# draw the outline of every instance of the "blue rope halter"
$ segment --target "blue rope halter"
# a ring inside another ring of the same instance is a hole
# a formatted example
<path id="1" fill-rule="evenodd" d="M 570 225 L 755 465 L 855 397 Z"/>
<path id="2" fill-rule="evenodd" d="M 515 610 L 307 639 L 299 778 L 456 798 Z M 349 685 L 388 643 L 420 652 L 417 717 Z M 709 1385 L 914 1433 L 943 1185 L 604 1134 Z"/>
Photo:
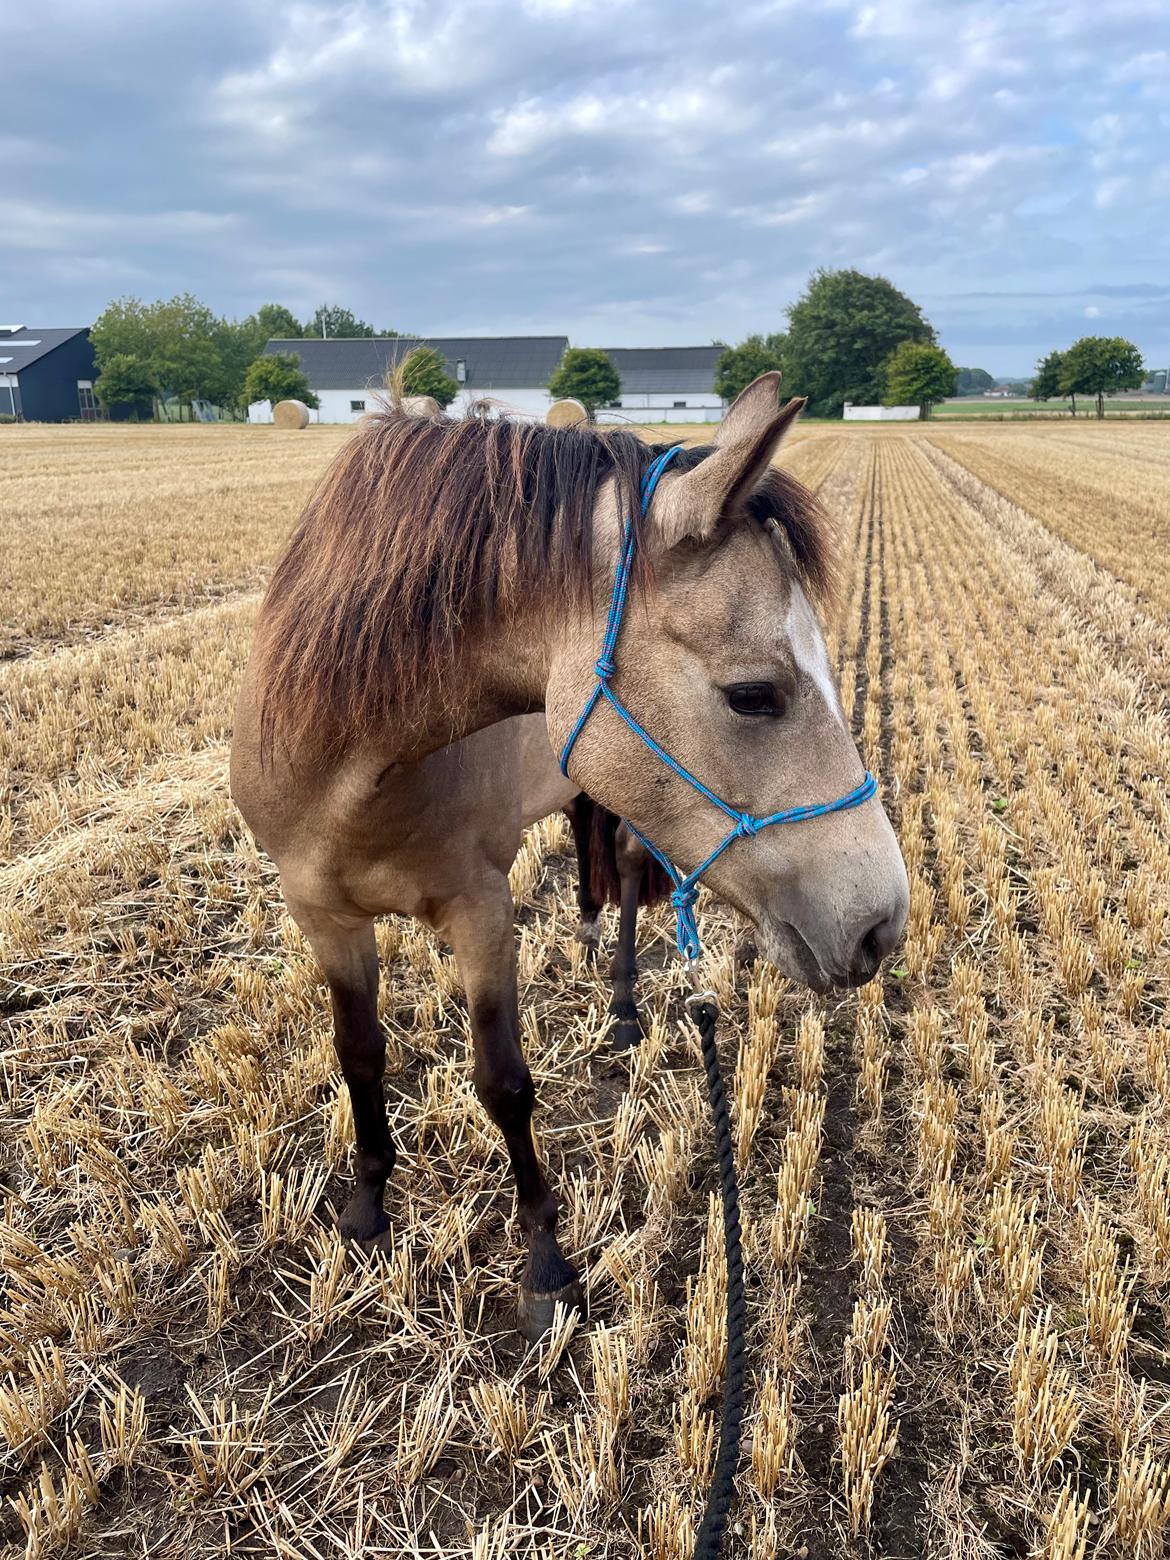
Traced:
<path id="1" fill-rule="evenodd" d="M 733 821 L 734 825 L 719 845 L 689 874 L 684 876 L 631 821 L 628 826 L 664 869 L 674 886 L 671 899 L 677 918 L 676 942 L 681 955 L 690 962 L 697 958 L 701 949 L 694 913 L 699 881 L 705 871 L 739 838 L 751 837 L 764 827 L 798 822 L 858 807 L 876 794 L 877 784 L 869 770 L 857 788 L 831 802 L 806 804 L 761 817 L 742 812 L 722 800 L 663 749 L 616 696 L 609 684 L 616 668 L 615 653 L 624 613 L 636 543 L 635 523 L 631 517 L 625 525 L 602 648 L 594 667 L 597 680 L 559 756 L 561 770 L 567 777 L 569 759 L 577 739 L 601 699 L 606 700 L 623 721 L 658 759 Z M 655 458 L 641 481 L 640 517 L 645 518 L 662 472 L 682 447 L 677 445 Z"/>

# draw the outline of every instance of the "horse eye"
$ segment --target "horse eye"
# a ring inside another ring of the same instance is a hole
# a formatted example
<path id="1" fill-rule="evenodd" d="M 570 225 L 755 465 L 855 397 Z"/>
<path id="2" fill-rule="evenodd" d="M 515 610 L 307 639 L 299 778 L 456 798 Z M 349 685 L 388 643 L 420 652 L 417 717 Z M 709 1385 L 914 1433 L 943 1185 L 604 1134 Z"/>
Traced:
<path id="1" fill-rule="evenodd" d="M 777 716 L 781 713 L 778 703 L 776 689 L 769 683 L 749 683 L 740 685 L 732 685 L 724 690 L 730 708 L 738 714 L 749 716 Z"/>

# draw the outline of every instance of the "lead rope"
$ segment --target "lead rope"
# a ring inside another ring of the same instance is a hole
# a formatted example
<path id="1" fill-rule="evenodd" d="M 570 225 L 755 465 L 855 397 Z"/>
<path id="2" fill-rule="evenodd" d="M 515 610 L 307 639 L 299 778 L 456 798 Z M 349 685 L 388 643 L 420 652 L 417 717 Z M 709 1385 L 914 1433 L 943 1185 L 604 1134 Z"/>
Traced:
<path id="1" fill-rule="evenodd" d="M 803 804 L 760 817 L 733 807 L 664 750 L 614 692 L 610 683 L 616 670 L 616 652 L 627 600 L 637 538 L 635 518 L 631 514 L 624 527 L 601 652 L 594 666 L 595 683 L 561 751 L 560 767 L 565 776 L 576 741 L 598 705 L 604 701 L 659 760 L 723 814 L 733 827 L 694 870 L 685 875 L 627 818 L 631 830 L 665 870 L 673 886 L 671 902 L 676 914 L 676 939 L 680 954 L 693 966 L 701 950 L 694 910 L 701 877 L 737 839 L 753 837 L 763 827 L 793 824 L 860 806 L 876 794 L 876 781 L 868 770 L 856 788 L 830 802 Z M 727 1358 L 718 1452 L 705 1512 L 693 1553 L 695 1560 L 719 1560 L 734 1492 L 744 1411 L 745 1351 L 745 1307 L 738 1190 L 728 1106 L 714 1039 L 718 1011 L 708 992 L 690 997 L 700 1038 L 719 1163 L 727 1263 Z M 640 516 L 645 520 L 660 477 L 682 448 L 676 445 L 658 454 L 643 476 L 640 492 Z"/>
<path id="2" fill-rule="evenodd" d="M 716 1046 L 716 1025 L 719 1011 L 706 991 L 687 1000 L 699 1035 L 717 1151 L 724 1226 L 727 1278 L 726 1331 L 726 1365 L 717 1456 L 704 1514 L 693 1552 L 694 1560 L 720 1560 L 734 1494 L 745 1406 L 746 1349 L 745 1330 L 746 1314 L 738 1189 L 729 1109 Z"/>

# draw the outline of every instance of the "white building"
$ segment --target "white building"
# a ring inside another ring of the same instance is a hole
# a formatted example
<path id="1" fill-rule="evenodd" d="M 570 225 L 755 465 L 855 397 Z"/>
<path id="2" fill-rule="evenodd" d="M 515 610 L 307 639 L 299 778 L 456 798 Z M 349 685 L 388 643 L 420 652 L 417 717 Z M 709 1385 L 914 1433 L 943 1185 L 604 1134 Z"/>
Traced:
<path id="1" fill-rule="evenodd" d="M 270 339 L 264 353 L 296 356 L 321 404 L 311 415 L 314 421 L 325 423 L 354 423 L 366 412 L 378 409 L 378 391 L 390 369 L 418 346 L 432 347 L 444 360 L 447 375 L 459 385 L 459 395 L 447 410 L 451 416 L 464 415 L 473 403 L 487 398 L 514 412 L 542 419 L 552 399 L 546 387 L 569 342 L 565 336 L 489 338 L 416 338 L 402 337 Z M 271 403 L 264 401 L 249 405 L 249 422 L 272 422 Z"/>
<path id="2" fill-rule="evenodd" d="M 725 348 L 721 346 L 605 349 L 621 380 L 620 399 L 598 412 L 598 421 L 625 420 L 646 423 L 716 423 L 721 421 L 727 404 L 714 390 L 715 367 Z"/>

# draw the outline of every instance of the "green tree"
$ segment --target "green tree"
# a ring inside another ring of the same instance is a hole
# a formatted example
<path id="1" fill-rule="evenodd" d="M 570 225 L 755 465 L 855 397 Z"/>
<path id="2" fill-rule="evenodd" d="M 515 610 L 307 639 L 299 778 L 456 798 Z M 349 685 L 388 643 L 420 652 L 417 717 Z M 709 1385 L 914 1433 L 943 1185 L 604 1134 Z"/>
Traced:
<path id="1" fill-rule="evenodd" d="M 1098 418 L 1104 418 L 1104 398 L 1125 389 L 1140 389 L 1144 370 L 1141 353 L 1135 344 L 1123 338 L 1085 337 L 1074 343 L 1063 355 L 1061 374 L 1061 390 L 1074 397 L 1077 393 L 1096 396 Z"/>
<path id="2" fill-rule="evenodd" d="M 1060 351 L 1052 350 L 1036 364 L 1036 373 L 1031 383 L 1029 394 L 1032 399 L 1043 402 L 1061 397 L 1064 393 L 1062 387 L 1063 355 Z"/>
<path id="3" fill-rule="evenodd" d="M 885 390 L 884 404 L 888 406 L 918 404 L 921 418 L 929 418 L 931 407 L 954 393 L 957 370 L 944 350 L 933 344 L 908 340 L 901 342 L 885 362 L 884 369 Z"/>
<path id="4" fill-rule="evenodd" d="M 152 412 L 156 383 L 148 364 L 140 358 L 127 353 L 117 353 L 106 357 L 94 387 L 98 399 L 108 410 L 124 410 L 130 415 L 141 418 L 149 418 Z"/>
<path id="5" fill-rule="evenodd" d="M 155 340 L 151 317 L 152 306 L 132 296 L 111 301 L 90 329 L 90 337 L 100 369 L 115 356 L 135 358 L 144 364 L 154 355 Z"/>
<path id="6" fill-rule="evenodd" d="M 304 328 L 304 335 L 310 337 L 373 337 L 375 332 L 372 326 L 356 317 L 350 310 L 341 306 L 324 304 L 319 306 Z"/>
<path id="7" fill-rule="evenodd" d="M 789 324 L 784 351 L 787 391 L 809 397 L 812 415 L 839 416 L 846 400 L 861 404 L 879 403 L 884 389 L 883 364 L 903 340 L 934 344 L 935 332 L 916 305 L 884 278 L 869 276 L 853 270 L 821 270 L 813 272 L 807 290 L 788 310 Z"/>
<path id="8" fill-rule="evenodd" d="M 296 339 L 305 336 L 305 331 L 292 313 L 284 305 L 269 303 L 261 306 L 253 317 L 258 335 L 262 336 L 261 347 L 270 339 Z"/>
<path id="9" fill-rule="evenodd" d="M 591 420 L 599 406 L 606 405 L 618 399 L 621 389 L 620 376 L 603 349 L 569 348 L 547 384 L 550 394 L 556 399 L 573 398 L 583 403 Z"/>
<path id="10" fill-rule="evenodd" d="M 185 403 L 196 397 L 222 403 L 231 398 L 231 373 L 223 358 L 220 323 L 209 309 L 189 293 L 148 304 L 133 298 L 117 300 L 104 311 L 90 331 L 100 371 L 112 357 L 125 354 L 146 366 L 159 394 L 176 396 Z"/>
<path id="11" fill-rule="evenodd" d="M 980 368 L 959 367 L 956 388 L 956 393 L 960 396 L 979 394 L 986 390 L 993 388 L 996 381 L 988 372 Z"/>
<path id="12" fill-rule="evenodd" d="M 274 406 L 278 401 L 288 399 L 300 400 L 309 408 L 318 408 L 319 402 L 295 354 L 276 354 L 259 356 L 248 366 L 243 383 L 243 394 L 247 404 L 267 400 Z"/>
<path id="13" fill-rule="evenodd" d="M 445 409 L 458 394 L 458 383 L 447 375 L 443 359 L 435 349 L 428 347 L 417 347 L 405 357 L 402 364 L 402 382 L 404 394 L 412 396 L 431 396 Z"/>
<path id="14" fill-rule="evenodd" d="M 714 388 L 723 399 L 731 401 L 749 384 L 762 373 L 783 369 L 783 352 L 785 339 L 782 333 L 766 335 L 752 334 L 737 345 L 726 347 L 716 364 Z"/>

